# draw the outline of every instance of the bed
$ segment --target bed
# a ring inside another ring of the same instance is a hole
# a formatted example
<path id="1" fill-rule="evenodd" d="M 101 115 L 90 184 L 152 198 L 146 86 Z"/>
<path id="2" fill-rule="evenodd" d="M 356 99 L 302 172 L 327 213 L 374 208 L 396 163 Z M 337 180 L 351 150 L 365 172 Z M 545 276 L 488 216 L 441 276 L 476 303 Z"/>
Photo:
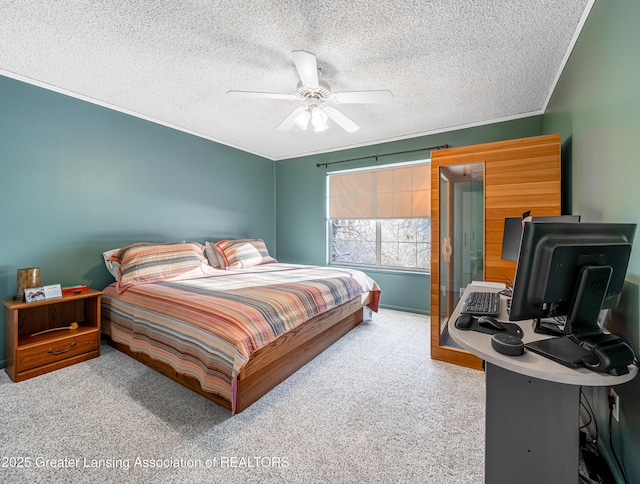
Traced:
<path id="1" fill-rule="evenodd" d="M 361 271 L 338 268 L 283 264 L 270 257 L 263 242 L 257 239 L 201 245 L 194 243 L 162 244 L 137 244 L 105 253 L 106 265 L 118 280 L 104 289 L 102 300 L 102 331 L 112 346 L 235 413 L 241 412 L 360 323 L 367 308 L 377 311 L 380 291 L 376 283 Z"/>

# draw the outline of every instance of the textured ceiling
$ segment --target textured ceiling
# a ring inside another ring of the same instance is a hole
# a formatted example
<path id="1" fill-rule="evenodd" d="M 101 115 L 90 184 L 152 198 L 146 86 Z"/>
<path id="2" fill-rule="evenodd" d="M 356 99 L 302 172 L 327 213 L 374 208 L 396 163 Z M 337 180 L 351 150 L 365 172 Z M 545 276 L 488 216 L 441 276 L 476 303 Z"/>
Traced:
<path id="1" fill-rule="evenodd" d="M 542 113 L 594 0 L 416 0 L 412 1 L 282 0 L 253 2 L 201 0 L 0 0 L 0 73 L 145 118 L 275 160 L 400 139 Z M 362 127 L 350 135 L 331 122 L 328 130 L 318 134 L 295 127 L 286 133 L 275 129 L 302 101 L 237 98 L 226 94 L 229 89 L 295 93 L 298 76 L 290 55 L 292 50 L 305 50 L 316 54 L 322 78 L 334 92 L 389 89 L 394 97 L 390 104 L 332 104 Z"/>

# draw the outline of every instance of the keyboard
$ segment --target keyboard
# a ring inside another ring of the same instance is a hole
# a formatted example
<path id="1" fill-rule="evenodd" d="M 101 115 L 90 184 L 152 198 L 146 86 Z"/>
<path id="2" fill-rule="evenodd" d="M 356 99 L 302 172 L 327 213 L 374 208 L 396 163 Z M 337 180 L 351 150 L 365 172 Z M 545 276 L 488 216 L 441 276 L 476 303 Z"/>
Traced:
<path id="1" fill-rule="evenodd" d="M 467 313 L 475 315 L 486 315 L 497 316 L 500 311 L 500 295 L 496 292 L 469 292 L 461 307 L 461 314 Z"/>

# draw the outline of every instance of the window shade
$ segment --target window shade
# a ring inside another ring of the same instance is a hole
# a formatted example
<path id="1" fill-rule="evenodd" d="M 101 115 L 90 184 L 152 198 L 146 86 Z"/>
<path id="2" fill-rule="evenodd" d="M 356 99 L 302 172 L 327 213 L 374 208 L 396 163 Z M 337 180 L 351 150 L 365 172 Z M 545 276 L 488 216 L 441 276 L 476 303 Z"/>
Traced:
<path id="1" fill-rule="evenodd" d="M 395 218 L 430 218 L 430 163 L 422 163 L 398 167 L 328 174 L 329 192 L 329 219 L 372 219 Z"/>

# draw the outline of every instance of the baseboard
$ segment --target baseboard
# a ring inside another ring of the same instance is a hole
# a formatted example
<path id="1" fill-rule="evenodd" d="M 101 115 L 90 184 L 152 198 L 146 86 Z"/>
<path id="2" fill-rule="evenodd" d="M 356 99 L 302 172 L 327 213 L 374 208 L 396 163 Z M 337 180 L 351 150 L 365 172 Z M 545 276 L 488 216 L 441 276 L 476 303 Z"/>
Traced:
<path id="1" fill-rule="evenodd" d="M 385 304 L 379 304 L 379 308 L 394 310 L 413 313 L 416 314 L 420 314 L 429 316 L 430 315 L 430 311 L 426 310 L 421 310 L 417 309 L 391 305 Z"/>

